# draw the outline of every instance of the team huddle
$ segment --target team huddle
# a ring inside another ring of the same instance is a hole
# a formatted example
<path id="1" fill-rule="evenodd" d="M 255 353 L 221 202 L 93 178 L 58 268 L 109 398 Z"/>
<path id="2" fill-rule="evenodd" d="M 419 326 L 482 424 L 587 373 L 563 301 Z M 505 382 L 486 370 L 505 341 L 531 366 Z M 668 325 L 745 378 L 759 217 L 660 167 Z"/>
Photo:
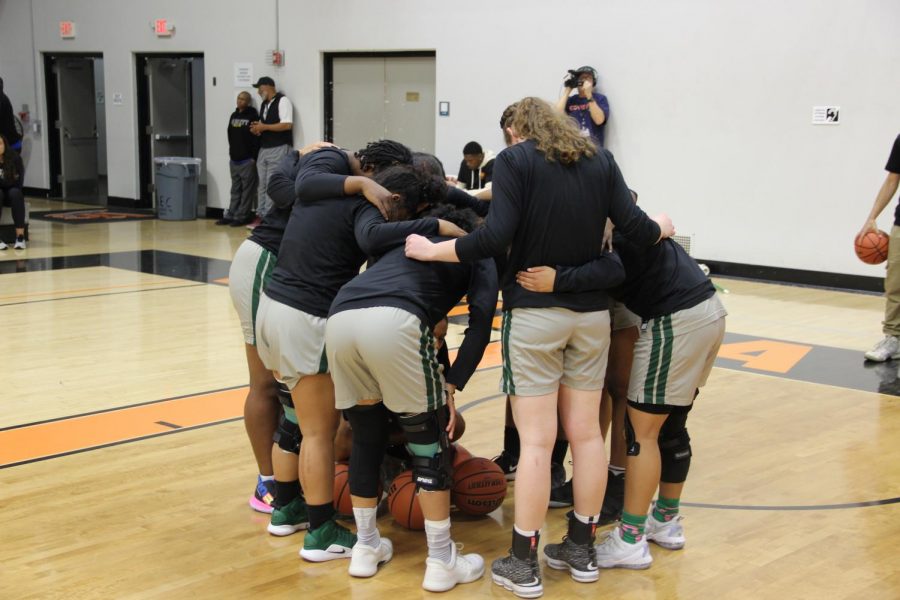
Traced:
<path id="1" fill-rule="evenodd" d="M 503 299 L 501 392 L 507 393 L 518 438 L 515 473 L 517 493 L 511 551 L 490 565 L 492 580 L 521 597 L 534 598 L 544 593 L 538 549 L 551 492 L 551 453 L 560 428 L 573 453 L 572 497 L 567 536 L 542 548 L 547 566 L 568 571 L 576 582 L 596 582 L 602 567 L 648 568 L 652 560 L 647 541 L 675 550 L 686 543 L 677 508 L 692 456 L 685 421 L 724 336 L 725 311 L 711 282 L 680 246 L 669 239 L 675 230 L 665 213 L 650 219 L 637 205 L 612 156 L 581 133 L 573 121 L 538 98 L 525 98 L 504 110 L 500 123 L 509 146 L 494 159 L 489 201 L 448 186 L 436 157 L 413 153 L 401 143 L 381 139 L 354 153 L 322 143 L 286 155 L 267 184 L 274 206 L 236 252 L 228 283 L 244 332 L 251 381 L 244 418 L 261 475 L 250 506 L 271 515 L 269 533 L 284 536 L 307 528 L 299 555 L 310 562 L 349 559 L 349 575 L 370 578 L 394 555 L 391 541 L 381 536 L 376 522 L 386 450 L 396 436 L 402 439 L 423 515 L 427 550 L 422 588 L 439 593 L 482 578 L 486 561 L 477 554 L 461 554 L 451 535 L 450 508 L 456 438 L 462 428 L 453 397 L 472 377 L 488 345 L 499 292 Z M 595 539 L 607 486 L 606 458 L 600 412 L 604 387 L 609 387 L 606 362 L 617 331 L 638 331 L 629 344 L 613 344 L 621 379 L 612 400 L 613 446 L 627 452 L 619 525 L 598 545 Z M 355 534 L 338 522 L 333 499 L 336 452 L 349 437 L 349 486 Z M 455 358 L 450 363 L 442 337 L 449 311 L 466 297 L 470 320 Z"/>

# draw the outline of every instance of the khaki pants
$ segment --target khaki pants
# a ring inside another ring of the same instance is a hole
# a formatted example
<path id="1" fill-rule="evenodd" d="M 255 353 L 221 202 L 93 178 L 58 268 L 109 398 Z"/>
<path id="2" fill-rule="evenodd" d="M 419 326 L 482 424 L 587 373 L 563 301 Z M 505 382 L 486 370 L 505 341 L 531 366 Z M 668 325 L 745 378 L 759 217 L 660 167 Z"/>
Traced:
<path id="1" fill-rule="evenodd" d="M 883 332 L 887 335 L 900 336 L 900 227 L 894 225 L 891 230 L 886 274 L 884 283 L 886 304 L 885 309 L 885 317 L 883 323 Z"/>

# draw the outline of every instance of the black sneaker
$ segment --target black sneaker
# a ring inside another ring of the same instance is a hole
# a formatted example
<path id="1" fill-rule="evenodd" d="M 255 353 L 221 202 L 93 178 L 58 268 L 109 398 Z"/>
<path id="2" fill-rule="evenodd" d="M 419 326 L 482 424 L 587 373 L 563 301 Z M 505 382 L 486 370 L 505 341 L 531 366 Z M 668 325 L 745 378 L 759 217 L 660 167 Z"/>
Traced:
<path id="1" fill-rule="evenodd" d="M 216 220 L 214 224 L 218 226 L 230 225 L 234 222 L 231 218 L 222 216 L 224 217 L 217 220 Z"/>
<path id="2" fill-rule="evenodd" d="M 602 506 L 598 522 L 599 525 L 604 525 L 621 520 L 624 505 L 625 485 L 625 472 L 617 475 L 610 472 L 608 475 L 608 479 Z"/>
<path id="3" fill-rule="evenodd" d="M 232 227 L 238 227 L 246 225 L 252 222 L 254 218 L 249 216 L 242 218 L 233 218 L 229 224 Z"/>
<path id="4" fill-rule="evenodd" d="M 574 543 L 568 536 L 564 536 L 562 542 L 558 544 L 546 544 L 544 549 L 547 565 L 554 569 L 569 571 L 571 576 L 575 581 L 588 583 L 599 580 L 599 571 L 596 560 L 593 540 L 583 545 Z"/>
<path id="5" fill-rule="evenodd" d="M 543 594 L 542 579 L 539 565 L 536 556 L 529 560 L 522 560 L 513 555 L 510 549 L 508 556 L 494 560 L 491 569 L 493 582 L 511 591 L 517 596 L 524 598 L 537 598 Z"/>
<path id="6" fill-rule="evenodd" d="M 516 477 L 517 465 L 519 458 L 504 450 L 501 454 L 491 460 L 501 468 L 507 481 L 514 481 Z"/>
<path id="7" fill-rule="evenodd" d="M 573 498 L 572 481 L 566 481 L 566 476 L 565 467 L 560 464 L 553 463 L 551 466 L 551 489 L 549 505 L 550 508 L 559 508 L 572 506 L 574 503 Z"/>

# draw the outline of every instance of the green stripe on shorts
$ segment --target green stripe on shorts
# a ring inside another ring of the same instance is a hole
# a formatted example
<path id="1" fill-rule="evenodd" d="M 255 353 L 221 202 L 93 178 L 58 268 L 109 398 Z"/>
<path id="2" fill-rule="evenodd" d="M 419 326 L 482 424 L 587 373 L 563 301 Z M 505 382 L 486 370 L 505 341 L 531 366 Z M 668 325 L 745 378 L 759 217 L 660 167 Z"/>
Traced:
<path id="1" fill-rule="evenodd" d="M 667 315 L 662 318 L 663 324 L 662 324 L 664 340 L 663 351 L 657 383 L 656 404 L 664 404 L 668 376 L 670 368 L 672 355 L 674 345 L 673 338 L 672 315 Z"/>
<path id="2" fill-rule="evenodd" d="M 316 374 L 323 374 L 328 373 L 328 362 L 327 357 L 326 348 L 323 346 L 318 369 Z"/>
<path id="3" fill-rule="evenodd" d="M 651 330 L 652 344 L 644 386 L 644 403 L 653 403 L 653 394 L 657 368 L 659 363 L 662 343 L 662 338 L 660 334 L 661 327 L 661 323 L 660 319 L 655 319 Z"/>
<path id="4" fill-rule="evenodd" d="M 251 305 L 251 317 L 254 334 L 254 346 L 255 344 L 256 320 L 260 296 L 265 283 L 267 283 L 275 266 L 274 255 L 263 248 L 262 253 L 258 259 L 253 281 Z"/>
<path id="5" fill-rule="evenodd" d="M 428 411 L 433 410 L 435 402 L 435 392 L 433 382 L 430 374 L 431 370 L 429 363 L 427 346 L 429 342 L 427 334 L 429 330 L 425 324 L 420 322 L 420 344 L 419 353 L 421 358 L 426 389 L 427 403 Z"/>
<path id="6" fill-rule="evenodd" d="M 512 316 L 512 310 L 507 310 L 502 312 L 501 334 L 502 372 L 502 388 L 505 394 L 515 395 L 515 385 L 513 380 L 511 363 L 509 355 L 509 344 Z"/>

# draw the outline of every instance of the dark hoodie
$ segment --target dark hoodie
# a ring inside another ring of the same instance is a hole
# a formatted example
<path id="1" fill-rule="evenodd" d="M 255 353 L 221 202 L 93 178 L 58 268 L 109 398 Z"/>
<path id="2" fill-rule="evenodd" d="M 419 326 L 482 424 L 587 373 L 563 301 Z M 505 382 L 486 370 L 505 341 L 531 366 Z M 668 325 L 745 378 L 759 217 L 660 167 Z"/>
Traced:
<path id="1" fill-rule="evenodd" d="M 18 130 L 11 102 L 4 92 L 2 79 L 0 79 L 0 132 L 6 139 L 10 145 L 14 145 L 20 141 L 22 137 Z"/>

